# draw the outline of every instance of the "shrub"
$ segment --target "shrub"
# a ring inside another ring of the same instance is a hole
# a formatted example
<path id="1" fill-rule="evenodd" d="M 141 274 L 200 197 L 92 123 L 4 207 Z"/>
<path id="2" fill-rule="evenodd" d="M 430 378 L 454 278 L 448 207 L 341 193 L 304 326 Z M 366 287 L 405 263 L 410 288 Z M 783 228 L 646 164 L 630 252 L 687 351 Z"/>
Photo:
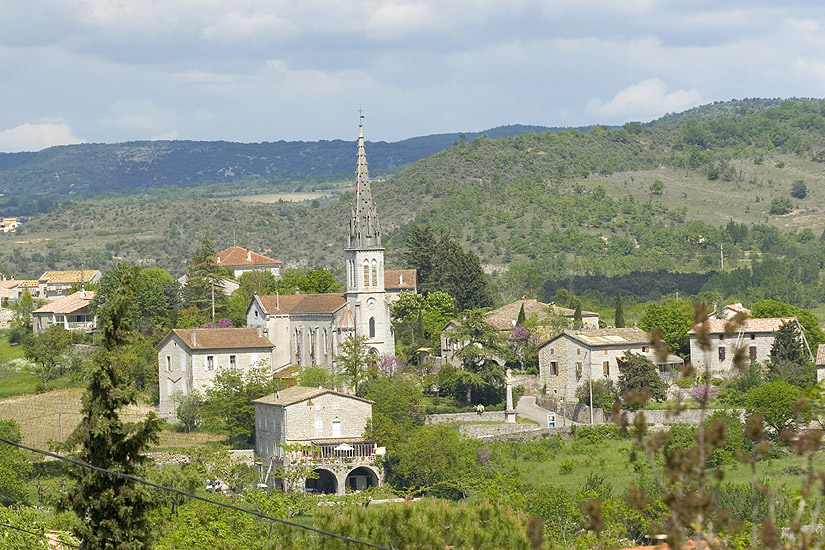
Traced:
<path id="1" fill-rule="evenodd" d="M 770 210 L 770 214 L 775 215 L 783 215 L 789 213 L 792 209 L 793 206 L 790 199 L 786 197 L 778 197 L 771 200 Z"/>
<path id="2" fill-rule="evenodd" d="M 592 382 L 592 387 L 593 407 L 596 408 L 608 409 L 612 407 L 614 401 L 619 398 L 619 394 L 618 389 L 612 380 L 608 379 L 601 379 Z M 577 387 L 575 392 L 575 396 L 580 403 L 589 404 L 590 400 L 590 383 L 586 381 Z"/>
<path id="3" fill-rule="evenodd" d="M 804 199 L 807 195 L 807 184 L 802 179 L 793 181 L 791 192 L 791 196 L 798 199 Z"/>
<path id="4" fill-rule="evenodd" d="M 574 465 L 574 461 L 569 458 L 564 460 L 559 463 L 559 475 L 564 475 L 572 473 Z"/>

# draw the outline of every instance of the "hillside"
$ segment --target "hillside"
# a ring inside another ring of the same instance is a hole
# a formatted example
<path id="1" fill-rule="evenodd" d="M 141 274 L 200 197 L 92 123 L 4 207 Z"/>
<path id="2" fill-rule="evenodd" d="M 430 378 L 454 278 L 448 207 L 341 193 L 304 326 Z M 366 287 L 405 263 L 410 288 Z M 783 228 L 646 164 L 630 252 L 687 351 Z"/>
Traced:
<path id="1" fill-rule="evenodd" d="M 462 141 L 374 184 L 373 193 L 379 209 L 390 260 L 397 265 L 406 227 L 410 222 L 435 224 L 462 238 L 466 246 L 479 252 L 490 270 L 510 270 L 501 280 L 504 295 L 542 294 L 546 279 L 588 274 L 611 275 L 654 270 L 703 272 L 718 265 L 722 245 L 727 267 L 750 266 L 755 257 L 801 255 L 788 265 L 799 272 L 783 275 L 785 282 L 812 276 L 808 264 L 818 277 L 822 250 L 812 248 L 825 227 L 825 172 L 824 168 L 825 114 L 818 104 L 788 102 L 776 107 L 718 119 L 690 121 L 653 129 L 631 124 L 617 130 L 597 127 L 588 132 L 569 130 Z M 17 236 L 5 236 L 0 266 L 17 273 L 37 274 L 44 269 L 84 265 L 104 268 L 123 259 L 181 274 L 203 231 L 209 230 L 217 247 L 229 246 L 234 241 L 291 264 L 324 265 L 340 276 L 343 265 L 344 228 L 351 196 L 345 194 L 327 203 L 304 204 L 241 202 L 234 200 L 121 200 L 72 204 L 31 221 Z M 792 209 L 785 215 L 770 214 L 773 199 L 786 199 Z M 806 197 L 790 199 L 791 187 L 797 180 L 807 184 Z M 371 168 L 373 150 L 367 150 Z"/>
<path id="2" fill-rule="evenodd" d="M 164 187 L 190 188 L 217 183 L 230 184 L 223 188 L 242 190 L 251 183 L 260 185 L 262 180 L 276 187 L 289 189 L 304 182 L 326 182 L 349 177 L 353 171 L 354 141 L 334 141 L 251 143 L 176 141 L 148 141 L 113 144 L 86 144 L 54 147 L 35 153 L 0 154 L 0 192 L 9 195 L 72 195 L 87 198 L 98 198 L 102 195 L 131 194 Z M 533 126 L 511 125 L 476 133 L 460 134 L 442 134 L 413 138 L 393 143 L 369 141 L 370 167 L 375 175 L 395 172 L 401 167 L 448 147 L 463 137 L 473 139 L 484 134 L 494 137 L 519 134 L 525 131 L 544 131 L 549 129 Z"/>

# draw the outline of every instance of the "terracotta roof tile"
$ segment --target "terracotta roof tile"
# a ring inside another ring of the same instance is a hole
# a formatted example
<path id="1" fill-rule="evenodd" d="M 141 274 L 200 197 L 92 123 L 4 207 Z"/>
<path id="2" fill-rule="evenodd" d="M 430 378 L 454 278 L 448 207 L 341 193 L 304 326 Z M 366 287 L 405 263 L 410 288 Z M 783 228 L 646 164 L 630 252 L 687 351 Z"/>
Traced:
<path id="1" fill-rule="evenodd" d="M 287 314 L 307 295 L 266 295 L 264 296 L 256 296 L 256 297 L 264 308 L 265 313 L 272 315 L 279 314 Z"/>
<path id="2" fill-rule="evenodd" d="M 607 328 L 603 329 L 595 329 L 576 331 L 566 330 L 561 333 L 542 343 L 539 347 L 543 347 L 550 342 L 556 339 L 564 334 L 591 347 L 607 347 L 646 344 L 650 344 L 650 338 L 646 331 L 636 328 Z"/>
<path id="3" fill-rule="evenodd" d="M 88 282 L 100 274 L 99 270 L 73 270 L 69 271 L 45 271 L 38 280 L 53 283 L 69 283 Z"/>
<path id="4" fill-rule="evenodd" d="M 743 332 L 762 333 L 771 333 L 775 332 L 785 323 L 791 321 L 795 321 L 796 317 L 789 317 L 785 318 L 753 318 L 747 319 L 741 331 Z M 707 320 L 710 334 L 726 334 L 725 328 L 728 322 L 728 319 L 718 319 L 715 318 Z M 697 330 L 695 325 L 689 332 L 689 334 L 696 334 Z"/>
<path id="5" fill-rule="evenodd" d="M 263 306 L 267 314 L 312 314 L 317 313 L 330 314 L 335 312 L 346 304 L 346 298 L 344 294 L 338 293 L 328 293 L 326 294 L 308 294 L 275 296 L 271 295 L 265 296 L 257 296 L 257 298 Z"/>
<path id="6" fill-rule="evenodd" d="M 85 292 L 79 291 L 50 303 L 43 306 L 32 312 L 35 313 L 51 313 L 66 314 L 78 311 L 89 306 L 95 294 L 92 290 Z"/>
<path id="7" fill-rule="evenodd" d="M 369 403 L 373 402 L 353 395 L 343 393 L 333 390 L 320 387 L 315 387 L 293 386 L 265 396 L 253 401 L 255 403 L 286 406 L 304 401 L 325 394 L 330 394 Z"/>
<path id="8" fill-rule="evenodd" d="M 417 270 L 413 269 L 406 269 L 402 270 L 384 270 L 384 289 L 413 290 L 417 288 Z"/>
<path id="9" fill-rule="evenodd" d="M 230 267 L 237 266 L 260 265 L 279 265 L 283 262 L 270 258 L 250 250 L 237 246 L 233 246 L 222 251 L 217 254 L 217 263 L 221 265 Z"/>
<path id="10" fill-rule="evenodd" d="M 174 329 L 156 346 L 160 348 L 172 334 L 178 336 L 186 346 L 192 349 L 215 349 L 238 348 L 253 348 L 270 349 L 275 346 L 264 336 L 259 336 L 256 328 L 198 328 L 194 329 Z M 195 345 L 192 341 L 193 332 L 195 336 Z"/>
<path id="11" fill-rule="evenodd" d="M 521 299 L 508 304 L 485 314 L 486 321 L 501 331 L 511 330 L 513 327 L 513 321 L 517 320 L 522 304 L 524 304 L 525 316 L 528 317 L 535 314 L 540 318 L 548 312 L 550 307 L 553 307 L 558 314 L 571 317 L 575 314 L 575 310 L 541 302 L 534 299 Z M 582 311 L 582 317 L 597 316 L 598 314 L 594 312 Z"/>

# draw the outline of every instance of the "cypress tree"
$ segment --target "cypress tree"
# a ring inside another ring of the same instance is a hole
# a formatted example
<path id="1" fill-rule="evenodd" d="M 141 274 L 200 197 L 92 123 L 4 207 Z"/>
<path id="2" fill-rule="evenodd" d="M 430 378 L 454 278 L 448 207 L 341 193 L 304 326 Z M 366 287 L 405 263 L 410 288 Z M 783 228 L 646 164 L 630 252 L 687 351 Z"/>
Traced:
<path id="1" fill-rule="evenodd" d="M 122 374 L 130 358 L 122 348 L 133 334 L 126 321 L 135 305 L 133 290 L 138 274 L 138 268 L 132 268 L 124 274 L 119 288 L 98 312 L 101 329 L 87 388 L 82 399 L 82 420 L 66 442 L 68 449 L 80 449 L 76 458 L 91 465 L 136 476 L 147 460 L 145 452 L 150 442 L 156 441 L 160 425 L 154 413 L 138 423 L 124 423 L 119 417 L 119 411 L 125 406 L 136 403 L 136 390 L 122 382 Z M 145 488 L 129 480 L 73 465 L 68 474 L 77 483 L 60 504 L 62 508 L 72 510 L 79 519 L 75 531 L 83 546 L 91 550 L 143 550 L 149 547 L 150 527 L 146 518 L 153 506 L 151 496 Z"/>
<path id="2" fill-rule="evenodd" d="M 524 308 L 524 302 L 522 302 L 519 313 L 518 315 L 516 324 L 519 325 L 524 326 L 526 319 Z"/>
<path id="3" fill-rule="evenodd" d="M 577 301 L 574 313 L 573 321 L 575 328 L 581 328 L 583 325 L 582 311 L 581 307 L 581 303 Z"/>
<path id="4" fill-rule="evenodd" d="M 615 328 L 625 328 L 625 323 L 621 290 L 618 290 L 616 295 L 615 306 Z"/>

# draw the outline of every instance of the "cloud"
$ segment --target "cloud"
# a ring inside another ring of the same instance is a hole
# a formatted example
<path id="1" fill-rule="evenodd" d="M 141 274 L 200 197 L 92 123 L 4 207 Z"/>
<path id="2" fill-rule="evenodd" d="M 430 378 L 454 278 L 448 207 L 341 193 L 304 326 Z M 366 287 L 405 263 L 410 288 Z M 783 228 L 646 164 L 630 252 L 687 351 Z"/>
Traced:
<path id="1" fill-rule="evenodd" d="M 161 134 L 168 132 L 170 125 L 174 124 L 176 117 L 176 111 L 172 108 L 158 106 L 155 102 L 148 100 L 143 101 L 119 100 L 112 105 L 111 109 L 112 115 L 98 120 L 99 124 L 118 128 Z"/>
<path id="2" fill-rule="evenodd" d="M 293 35 L 297 30 L 293 24 L 272 14 L 264 13 L 257 13 L 248 15 L 234 11 L 222 15 L 216 22 L 205 27 L 202 32 L 204 38 L 218 42 L 231 43 L 239 43 L 258 38 L 283 38 Z"/>
<path id="3" fill-rule="evenodd" d="M 598 98 L 594 98 L 589 101 L 586 108 L 586 113 L 597 116 L 610 118 L 614 121 L 621 120 L 648 120 L 669 112 L 682 111 L 701 104 L 705 101 L 699 91 L 695 89 L 685 90 L 678 90 L 668 93 L 665 83 L 657 78 L 650 78 L 628 87 L 618 92 L 611 101 L 603 102 Z"/>
<path id="4" fill-rule="evenodd" d="M 26 123 L 0 132 L 0 152 L 39 151 L 52 146 L 85 143 L 86 141 L 75 136 L 71 128 L 66 123 L 41 123 L 35 124 Z"/>

